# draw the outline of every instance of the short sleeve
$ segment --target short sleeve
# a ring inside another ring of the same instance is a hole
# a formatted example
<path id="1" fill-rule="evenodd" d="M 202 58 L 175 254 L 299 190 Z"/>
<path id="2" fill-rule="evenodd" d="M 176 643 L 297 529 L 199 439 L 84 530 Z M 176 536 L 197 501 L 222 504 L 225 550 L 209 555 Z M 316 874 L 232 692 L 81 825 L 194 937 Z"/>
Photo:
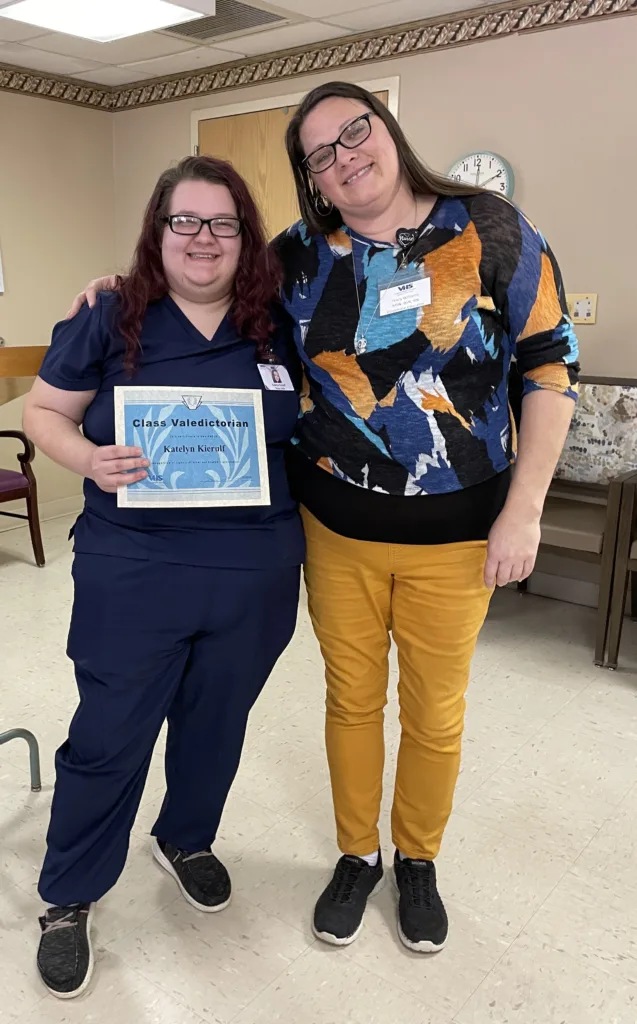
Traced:
<path id="1" fill-rule="evenodd" d="M 108 333 L 104 323 L 103 298 L 99 294 L 95 305 L 91 310 L 86 303 L 74 318 L 57 323 L 53 330 L 51 344 L 39 372 L 40 378 L 52 386 L 67 391 L 86 391 L 97 390 L 101 385 L 103 365 L 108 339 Z"/>
<path id="2" fill-rule="evenodd" d="M 524 384 L 524 395 L 538 389 L 554 391 L 576 399 L 579 372 L 578 355 L 578 342 L 567 308 L 561 272 L 552 250 L 538 229 L 515 206 L 494 195 L 488 198 L 488 207 L 483 203 L 482 226 L 488 239 L 486 267 L 494 300 L 502 316 L 505 328 L 514 346 L 514 352 Z"/>

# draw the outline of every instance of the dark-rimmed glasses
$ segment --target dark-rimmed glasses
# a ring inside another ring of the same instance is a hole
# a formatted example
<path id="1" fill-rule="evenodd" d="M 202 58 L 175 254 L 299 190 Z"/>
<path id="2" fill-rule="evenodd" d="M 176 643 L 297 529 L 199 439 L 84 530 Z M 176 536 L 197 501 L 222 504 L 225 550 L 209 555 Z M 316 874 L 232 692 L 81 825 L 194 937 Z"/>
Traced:
<path id="1" fill-rule="evenodd" d="M 371 135 L 372 127 L 370 119 L 373 113 L 369 112 L 360 116 L 346 126 L 334 143 L 320 146 L 306 157 L 303 162 L 311 172 L 317 174 L 326 171 L 336 162 L 337 155 L 336 146 L 340 145 L 344 148 L 349 150 L 357 148 Z"/>
<path id="2" fill-rule="evenodd" d="M 172 231 L 179 235 L 196 236 L 201 232 L 204 226 L 208 225 L 210 232 L 213 236 L 229 238 L 238 236 L 241 231 L 241 222 L 238 218 L 230 217 L 216 217 L 205 219 L 190 215 L 172 215 L 164 218 L 164 222 L 168 224 Z"/>

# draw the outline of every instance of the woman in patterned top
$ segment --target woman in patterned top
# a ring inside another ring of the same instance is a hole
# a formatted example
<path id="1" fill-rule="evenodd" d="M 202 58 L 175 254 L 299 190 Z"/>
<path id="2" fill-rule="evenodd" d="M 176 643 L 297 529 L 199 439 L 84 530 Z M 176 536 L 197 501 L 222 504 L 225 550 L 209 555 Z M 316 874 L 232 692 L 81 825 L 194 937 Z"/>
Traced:
<path id="1" fill-rule="evenodd" d="M 274 241 L 284 272 L 282 300 L 291 317 L 304 374 L 299 425 L 288 465 L 293 488 L 302 506 L 308 549 L 306 576 L 311 616 L 327 667 L 327 746 L 341 859 L 314 912 L 314 931 L 324 941 L 345 946 L 359 934 L 368 897 L 380 886 L 383 876 L 378 829 L 384 762 L 383 719 L 387 695 L 390 636 L 398 647 L 401 735 L 392 817 L 394 864 L 399 893 L 399 935 L 408 948 L 421 952 L 438 952 L 447 940 L 447 915 L 437 889 L 434 863 L 451 809 L 458 772 L 470 662 L 494 587 L 528 577 L 538 551 L 542 506 L 570 423 L 577 386 L 577 342 L 567 315 L 559 269 L 545 239 L 513 205 L 495 194 L 473 190 L 427 171 L 409 145 L 396 120 L 372 94 L 354 84 L 330 83 L 311 91 L 292 118 L 286 138 L 303 219 Z M 518 443 L 506 396 L 511 360 L 515 358 L 526 384 Z"/>

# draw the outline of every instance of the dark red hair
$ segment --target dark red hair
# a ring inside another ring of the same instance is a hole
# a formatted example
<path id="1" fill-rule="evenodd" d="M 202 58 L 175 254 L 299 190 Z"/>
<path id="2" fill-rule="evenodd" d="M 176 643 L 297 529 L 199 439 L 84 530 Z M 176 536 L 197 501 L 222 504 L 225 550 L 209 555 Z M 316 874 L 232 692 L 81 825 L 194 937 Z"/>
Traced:
<path id="1" fill-rule="evenodd" d="M 184 180 L 196 180 L 226 186 L 233 198 L 241 224 L 242 248 L 234 283 L 234 296 L 229 315 L 239 333 L 254 340 L 259 359 L 267 359 L 270 354 L 269 340 L 273 331 L 272 306 L 278 299 L 281 277 L 279 263 L 268 245 L 261 216 L 247 184 L 229 163 L 209 156 L 194 156 L 183 159 L 176 167 L 166 170 L 159 178 L 145 212 L 140 236 L 135 251 L 129 275 L 118 280 L 118 288 L 121 298 L 118 327 L 126 342 L 124 366 L 133 373 L 140 348 L 140 337 L 143 319 L 147 306 L 168 294 L 168 284 L 164 273 L 162 257 L 162 239 L 171 198 L 176 186 Z"/>

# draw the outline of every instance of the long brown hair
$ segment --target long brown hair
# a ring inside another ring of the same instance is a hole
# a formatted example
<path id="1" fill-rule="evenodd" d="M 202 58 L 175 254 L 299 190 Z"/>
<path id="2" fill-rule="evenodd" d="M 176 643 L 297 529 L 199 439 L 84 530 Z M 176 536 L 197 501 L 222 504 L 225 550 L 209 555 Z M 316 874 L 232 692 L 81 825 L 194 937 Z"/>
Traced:
<path id="1" fill-rule="evenodd" d="M 429 169 L 420 159 L 410 144 L 395 117 L 375 95 L 357 84 L 344 82 L 331 82 L 317 87 L 305 96 L 289 123 L 286 135 L 286 145 L 295 180 L 298 202 L 301 216 L 311 233 L 330 233 L 342 226 L 343 220 L 339 210 L 335 208 L 325 215 L 318 212 L 315 205 L 319 191 L 314 184 L 304 161 L 305 155 L 300 138 L 300 131 L 306 116 L 326 98 L 337 97 L 357 100 L 363 103 L 383 121 L 396 146 L 401 174 L 415 195 L 464 196 L 475 194 L 483 190 L 457 182 Z"/>
<path id="2" fill-rule="evenodd" d="M 198 180 L 226 186 L 233 198 L 241 224 L 242 248 L 234 284 L 230 316 L 239 333 L 255 341 L 259 359 L 269 356 L 269 339 L 273 331 L 272 306 L 278 299 L 280 283 L 280 268 L 274 253 L 269 249 L 260 213 L 246 183 L 230 164 L 209 156 L 194 156 L 183 159 L 178 165 L 163 172 L 157 182 L 145 212 L 140 236 L 135 251 L 129 275 L 118 280 L 118 289 L 121 299 L 117 326 L 126 343 L 124 364 L 129 373 L 134 371 L 140 348 L 142 321 L 148 305 L 166 295 L 168 290 L 162 259 L 162 238 L 171 198 L 176 186 L 184 180 Z"/>

